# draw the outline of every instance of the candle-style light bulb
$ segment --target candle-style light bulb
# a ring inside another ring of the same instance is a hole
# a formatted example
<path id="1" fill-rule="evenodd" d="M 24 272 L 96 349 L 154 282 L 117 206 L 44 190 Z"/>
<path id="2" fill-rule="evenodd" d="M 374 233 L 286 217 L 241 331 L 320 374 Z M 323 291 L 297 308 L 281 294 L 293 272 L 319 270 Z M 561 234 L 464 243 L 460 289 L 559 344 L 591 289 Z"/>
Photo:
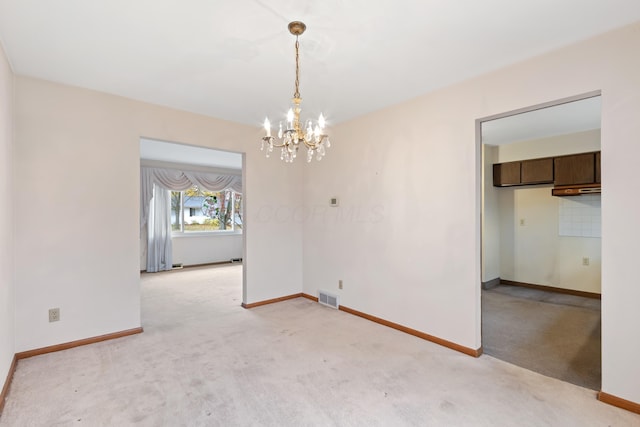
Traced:
<path id="1" fill-rule="evenodd" d="M 318 124 L 320 128 L 320 130 L 323 130 L 325 126 L 325 119 L 322 113 L 321 113 L 318 120 Z"/>
<path id="2" fill-rule="evenodd" d="M 294 118 L 294 114 L 292 109 L 291 108 L 288 110 L 287 117 L 287 121 L 289 124 L 289 128 L 292 128 L 292 123 Z"/>
<path id="3" fill-rule="evenodd" d="M 269 118 L 265 118 L 264 124 L 264 128 L 266 132 L 266 136 L 269 137 L 271 137 L 271 132 L 270 123 L 268 119 Z"/>

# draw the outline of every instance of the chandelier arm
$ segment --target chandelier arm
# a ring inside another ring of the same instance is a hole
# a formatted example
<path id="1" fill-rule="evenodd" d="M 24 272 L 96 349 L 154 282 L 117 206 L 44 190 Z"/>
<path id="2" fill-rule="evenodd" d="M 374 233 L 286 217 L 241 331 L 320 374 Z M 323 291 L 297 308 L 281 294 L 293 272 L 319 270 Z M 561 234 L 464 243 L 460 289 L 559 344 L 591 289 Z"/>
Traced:
<path id="1" fill-rule="evenodd" d="M 279 144 L 271 142 L 275 140 L 275 138 L 273 137 L 263 137 L 262 140 L 276 148 L 281 148 L 286 146 L 289 144 L 283 143 Z"/>
<path id="2" fill-rule="evenodd" d="M 321 134 L 323 135 L 319 135 L 319 141 L 317 142 L 314 141 L 308 142 L 304 139 L 302 139 L 302 141 L 307 148 L 310 149 L 315 149 L 322 145 L 324 141 L 324 139 L 329 136 L 325 134 Z"/>

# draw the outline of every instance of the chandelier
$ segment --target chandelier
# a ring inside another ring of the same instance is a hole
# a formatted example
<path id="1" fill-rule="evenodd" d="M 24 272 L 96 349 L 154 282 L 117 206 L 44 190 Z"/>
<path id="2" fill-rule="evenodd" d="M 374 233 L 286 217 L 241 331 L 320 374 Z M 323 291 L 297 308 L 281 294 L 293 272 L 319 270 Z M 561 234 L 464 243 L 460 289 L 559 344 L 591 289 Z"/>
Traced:
<path id="1" fill-rule="evenodd" d="M 265 118 L 264 127 L 266 134 L 262 139 L 262 145 L 261 150 L 266 150 L 266 157 L 270 157 L 274 147 L 281 149 L 280 159 L 291 164 L 296 157 L 299 147 L 303 144 L 307 149 L 307 162 L 311 161 L 315 155 L 317 161 L 321 160 L 330 144 L 328 135 L 324 134 L 325 120 L 321 113 L 315 125 L 311 120 L 304 121 L 304 130 L 300 120 L 300 105 L 302 100 L 299 91 L 299 44 L 298 37 L 303 34 L 306 29 L 306 25 L 298 20 L 288 24 L 289 32 L 296 37 L 295 48 L 295 62 L 296 66 L 295 83 L 295 90 L 292 101 L 294 106 L 288 110 L 285 127 L 280 121 L 277 138 L 271 135 L 271 125 L 267 117 Z"/>

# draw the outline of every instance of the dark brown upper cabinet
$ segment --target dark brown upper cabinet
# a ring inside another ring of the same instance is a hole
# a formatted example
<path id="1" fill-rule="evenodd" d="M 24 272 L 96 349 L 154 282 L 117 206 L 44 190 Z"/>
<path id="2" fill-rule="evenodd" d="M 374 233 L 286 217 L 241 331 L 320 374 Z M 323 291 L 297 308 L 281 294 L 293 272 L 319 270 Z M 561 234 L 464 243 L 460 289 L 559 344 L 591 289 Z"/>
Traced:
<path id="1" fill-rule="evenodd" d="M 553 158 L 544 158 L 540 159 L 525 160 L 521 162 L 521 184 L 533 184 L 554 183 L 554 175 L 553 170 L 554 166 L 553 162 Z"/>
<path id="2" fill-rule="evenodd" d="M 536 159 L 510 162 L 493 165 L 494 186 L 506 186 L 553 183 L 553 158 L 545 158 L 541 159 Z"/>
<path id="3" fill-rule="evenodd" d="M 493 164 L 493 186 L 504 186 L 521 185 L 521 164 L 520 160 L 515 162 L 510 162 L 498 164 Z"/>
<path id="4" fill-rule="evenodd" d="M 493 164 L 493 185 L 499 187 L 523 185 L 552 184 L 556 186 L 571 186 L 588 184 L 592 187 L 596 187 L 601 183 L 600 168 L 601 151 L 553 157 L 533 159 L 503 163 Z"/>
<path id="5" fill-rule="evenodd" d="M 555 186 L 583 184 L 591 184 L 596 182 L 595 153 L 591 153 L 587 153 L 557 157 L 554 158 L 554 166 L 555 170 L 554 179 Z"/>

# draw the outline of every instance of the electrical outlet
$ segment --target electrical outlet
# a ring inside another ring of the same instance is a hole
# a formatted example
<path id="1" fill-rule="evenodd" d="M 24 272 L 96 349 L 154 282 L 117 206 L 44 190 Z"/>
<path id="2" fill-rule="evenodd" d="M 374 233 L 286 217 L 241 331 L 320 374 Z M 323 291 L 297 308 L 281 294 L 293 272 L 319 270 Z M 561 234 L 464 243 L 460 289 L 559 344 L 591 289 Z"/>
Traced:
<path id="1" fill-rule="evenodd" d="M 582 260 L 582 265 L 585 266 L 589 266 L 590 264 L 590 258 L 588 257 L 583 257 Z"/>
<path id="2" fill-rule="evenodd" d="M 339 289 L 343 289 L 343 282 L 344 281 L 340 280 L 339 279 L 338 284 Z"/>
<path id="3" fill-rule="evenodd" d="M 53 309 L 49 309 L 49 322 L 55 322 L 60 320 L 60 309 L 58 308 L 51 308 Z"/>

